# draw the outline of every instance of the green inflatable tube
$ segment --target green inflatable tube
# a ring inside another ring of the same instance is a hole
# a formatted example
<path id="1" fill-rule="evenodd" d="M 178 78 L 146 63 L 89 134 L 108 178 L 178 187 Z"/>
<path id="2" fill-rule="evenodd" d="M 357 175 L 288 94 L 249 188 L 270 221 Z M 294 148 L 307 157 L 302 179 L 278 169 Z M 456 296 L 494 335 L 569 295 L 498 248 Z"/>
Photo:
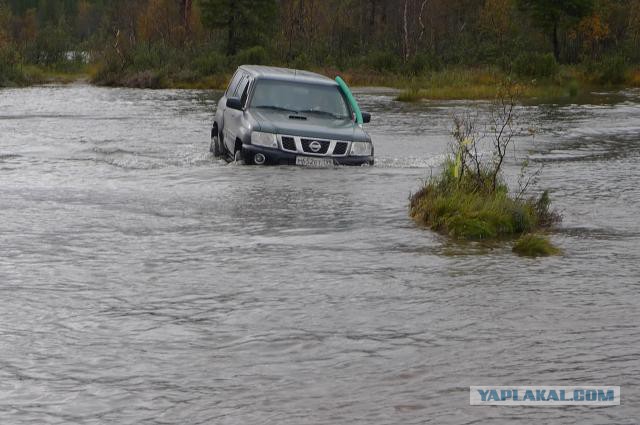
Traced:
<path id="1" fill-rule="evenodd" d="M 363 120 L 361 111 L 358 104 L 349 88 L 345 82 L 341 77 L 337 76 L 335 79 L 336 81 L 347 98 L 356 116 L 356 123 L 363 124 Z"/>

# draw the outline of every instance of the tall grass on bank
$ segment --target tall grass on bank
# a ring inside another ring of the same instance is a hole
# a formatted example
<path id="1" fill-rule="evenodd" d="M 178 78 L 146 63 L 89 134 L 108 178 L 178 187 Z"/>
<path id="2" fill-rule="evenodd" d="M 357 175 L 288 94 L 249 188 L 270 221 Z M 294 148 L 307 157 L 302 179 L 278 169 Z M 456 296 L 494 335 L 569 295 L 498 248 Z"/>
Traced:
<path id="1" fill-rule="evenodd" d="M 473 67 L 469 68 L 451 67 L 439 70 L 426 71 L 420 74 L 393 79 L 388 76 L 383 81 L 392 87 L 400 87 L 404 90 L 397 96 L 396 101 L 414 102 L 424 99 L 444 100 L 453 99 L 492 99 L 499 94 L 500 89 L 507 81 L 517 81 L 520 86 L 520 96 L 524 98 L 553 99 L 567 97 L 575 97 L 582 90 L 591 90 L 614 87 L 640 87 L 640 69 L 632 69 L 623 57 L 616 56 L 606 57 L 594 62 L 587 62 L 577 65 L 558 65 L 551 55 L 523 55 L 509 69 L 495 66 Z M 357 82 L 357 78 L 349 83 Z"/>

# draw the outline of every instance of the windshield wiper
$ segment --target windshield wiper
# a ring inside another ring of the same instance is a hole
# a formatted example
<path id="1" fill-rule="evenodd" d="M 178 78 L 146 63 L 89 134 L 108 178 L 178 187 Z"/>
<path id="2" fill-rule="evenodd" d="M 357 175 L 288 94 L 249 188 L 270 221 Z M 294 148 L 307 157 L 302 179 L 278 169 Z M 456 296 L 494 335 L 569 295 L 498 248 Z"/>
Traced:
<path id="1" fill-rule="evenodd" d="M 261 105 L 259 106 L 255 106 L 254 108 L 268 109 L 281 111 L 297 113 L 299 112 L 295 110 L 282 107 L 269 105 Z"/>
<path id="2" fill-rule="evenodd" d="M 310 109 L 298 111 L 300 113 L 313 113 L 323 115 L 330 116 L 336 119 L 346 119 L 347 117 L 339 115 L 326 111 Z"/>

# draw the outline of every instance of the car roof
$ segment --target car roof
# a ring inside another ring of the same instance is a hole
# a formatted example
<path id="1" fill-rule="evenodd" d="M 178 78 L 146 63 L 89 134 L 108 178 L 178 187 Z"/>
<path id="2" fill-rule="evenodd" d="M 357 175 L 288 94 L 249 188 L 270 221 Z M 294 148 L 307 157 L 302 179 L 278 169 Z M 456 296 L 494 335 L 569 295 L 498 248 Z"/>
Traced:
<path id="1" fill-rule="evenodd" d="M 320 84 L 337 85 L 337 82 L 323 75 L 303 70 L 275 67 L 271 66 L 251 65 L 241 65 L 240 69 L 244 70 L 257 79 L 272 79 L 303 82 Z"/>

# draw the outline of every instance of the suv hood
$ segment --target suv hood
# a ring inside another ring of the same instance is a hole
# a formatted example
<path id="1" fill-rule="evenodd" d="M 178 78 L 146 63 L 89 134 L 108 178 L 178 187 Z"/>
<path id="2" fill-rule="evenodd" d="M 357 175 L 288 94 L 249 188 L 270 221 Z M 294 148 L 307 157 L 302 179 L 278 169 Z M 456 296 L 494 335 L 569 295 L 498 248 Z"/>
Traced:
<path id="1" fill-rule="evenodd" d="M 323 139 L 340 140 L 352 141 L 356 139 L 361 140 L 365 134 L 363 130 L 359 126 L 349 119 L 335 119 L 316 114 L 303 114 L 306 120 L 288 118 L 292 114 L 284 113 L 279 111 L 253 110 L 251 113 L 260 126 L 260 130 L 266 132 L 272 132 L 284 135 L 289 135 Z"/>

